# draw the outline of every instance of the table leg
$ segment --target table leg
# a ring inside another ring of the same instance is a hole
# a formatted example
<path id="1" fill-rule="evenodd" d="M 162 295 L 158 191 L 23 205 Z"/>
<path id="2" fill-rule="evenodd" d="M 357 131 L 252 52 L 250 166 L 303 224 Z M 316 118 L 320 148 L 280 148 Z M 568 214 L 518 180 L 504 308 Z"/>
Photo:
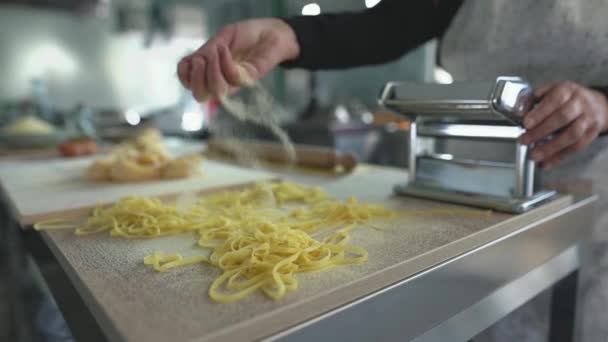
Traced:
<path id="1" fill-rule="evenodd" d="M 551 303 L 551 311 L 549 333 L 549 341 L 556 342 L 570 342 L 574 341 L 577 290 L 579 273 L 578 270 L 571 273 L 556 284 L 553 288 Z"/>
<path id="2" fill-rule="evenodd" d="M 38 292 L 31 279 L 27 260 L 23 245 L 18 233 L 18 228 L 4 204 L 4 200 L 0 196 L 0 317 L 0 341 L 36 341 L 41 339 L 40 332 L 33 321 L 39 302 Z"/>
<path id="3" fill-rule="evenodd" d="M 47 246 L 38 232 L 31 230 L 22 232 L 22 238 L 27 249 L 37 265 L 60 310 L 76 341 L 106 342 L 107 339 L 91 313 L 64 271 Z"/>

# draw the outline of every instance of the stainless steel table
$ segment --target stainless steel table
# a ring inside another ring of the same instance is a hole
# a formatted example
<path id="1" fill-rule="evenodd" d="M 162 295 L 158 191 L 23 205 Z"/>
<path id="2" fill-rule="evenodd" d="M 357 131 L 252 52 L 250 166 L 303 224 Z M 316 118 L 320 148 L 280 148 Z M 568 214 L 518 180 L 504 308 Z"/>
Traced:
<path id="1" fill-rule="evenodd" d="M 319 339 L 334 341 L 353 341 L 392 340 L 424 342 L 439 341 L 466 341 L 472 338 L 545 290 L 554 286 L 550 335 L 549 341 L 572 341 L 574 336 L 574 322 L 577 275 L 579 264 L 579 249 L 588 235 L 595 197 L 579 198 L 575 203 L 543 219 L 444 262 L 385 288 L 269 338 L 269 340 L 309 341 Z"/>
<path id="2" fill-rule="evenodd" d="M 102 238 L 80 242 L 66 232 L 40 234 L 31 230 L 20 233 L 42 269 L 54 269 L 45 275 L 57 301 L 78 340 L 159 340 L 192 341 L 246 340 L 251 339 L 302 341 L 318 340 L 341 341 L 395 340 L 406 341 L 467 341 L 546 289 L 554 287 L 554 294 L 551 341 L 571 341 L 572 337 L 579 250 L 589 234 L 595 196 L 587 196 L 573 199 L 563 198 L 526 214 L 515 216 L 498 213 L 489 218 L 433 218 L 411 223 L 412 228 L 386 233 L 391 239 L 374 245 L 392 249 L 391 253 L 371 254 L 369 265 L 341 274 L 339 270 L 323 273 L 328 282 L 320 285 L 308 280 L 302 282 L 302 290 L 280 303 L 270 303 L 264 298 L 254 298 L 238 307 L 207 306 L 205 297 L 188 294 L 199 306 L 183 307 L 183 316 L 176 316 L 178 326 L 163 326 L 164 321 L 152 319 L 134 324 L 128 318 L 140 312 L 134 302 L 120 306 L 122 284 L 109 273 L 100 278 L 94 265 L 80 265 L 79 260 L 97 256 L 88 246 L 109 246 L 114 240 Z M 415 208 L 445 208 L 445 204 L 390 196 L 390 186 L 406 175 L 403 171 L 363 165 L 347 182 L 315 173 L 285 174 L 285 177 L 324 186 L 334 193 L 353 193 L 372 202 L 385 199 L 387 204 Z M 158 305 L 152 297 L 142 297 L 150 308 L 150 316 L 136 316 L 133 320 L 153 318 Z M 190 281 L 201 277 L 190 270 L 182 275 Z M 154 274 L 133 274 L 155 283 Z M 125 250 L 125 259 L 139 260 L 139 256 Z M 169 303 L 167 313 L 179 315 L 180 311 Z M 399 240 L 411 251 L 395 250 Z M 247 312 L 261 312 L 263 316 L 250 318 Z M 362 236 L 361 243 L 371 243 L 368 236 Z M 130 266 L 116 272 L 126 272 L 134 267 Z M 211 318 L 204 322 L 197 315 Z M 336 275 L 347 277 L 342 281 Z"/>

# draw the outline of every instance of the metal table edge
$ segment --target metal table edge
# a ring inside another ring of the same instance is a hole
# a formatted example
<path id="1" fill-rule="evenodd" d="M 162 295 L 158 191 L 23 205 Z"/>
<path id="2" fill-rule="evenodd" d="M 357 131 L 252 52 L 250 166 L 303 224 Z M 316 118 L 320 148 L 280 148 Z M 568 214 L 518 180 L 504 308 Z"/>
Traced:
<path id="1" fill-rule="evenodd" d="M 523 238 L 530 237 L 526 233 L 535 232 L 535 228 L 549 227 L 554 226 L 556 221 L 562 220 L 562 226 L 564 217 L 581 216 L 576 222 L 587 222 L 585 229 L 575 229 L 577 238 L 567 240 L 565 244 L 559 244 L 559 248 L 555 248 L 548 251 L 550 255 L 546 255 L 517 273 L 508 280 L 512 281 L 548 261 L 584 239 L 584 235 L 590 230 L 591 215 L 584 215 L 587 211 L 592 210 L 594 202 L 598 199 L 598 195 L 589 195 L 577 199 L 571 204 L 553 214 L 494 240 L 472 249 L 393 284 L 321 315 L 264 338 L 265 341 L 307 341 L 313 339 L 327 339 L 338 341 L 366 340 L 370 339 L 381 340 L 385 339 L 382 334 L 370 334 L 365 331 L 374 330 L 369 323 L 361 324 L 354 323 L 369 319 L 381 321 L 378 326 L 386 325 L 386 318 L 391 316 L 385 309 L 399 300 L 386 300 L 405 288 L 409 290 L 433 287 L 433 283 L 441 285 L 446 277 L 435 275 L 440 271 L 450 274 L 450 268 L 459 263 L 465 262 L 477 265 L 485 263 L 489 267 L 496 268 L 489 259 L 484 260 L 479 253 L 492 250 L 496 246 L 501 244 L 516 245 Z M 451 314 L 444 319 L 437 320 L 425 329 L 412 329 L 416 332 L 406 336 L 400 335 L 390 337 L 402 340 L 412 340 L 431 330 L 442 322 L 458 314 L 460 311 Z M 510 282 L 504 280 L 485 291 L 485 295 L 476 297 L 476 301 L 480 300 L 486 295 Z M 418 298 L 426 297 L 418 293 L 408 301 L 416 302 Z M 347 334 L 336 334 L 336 332 L 347 332 Z M 401 321 L 400 328 L 407 322 Z M 381 304 L 378 299 L 383 299 Z M 528 243 L 532 241 L 523 241 Z"/>

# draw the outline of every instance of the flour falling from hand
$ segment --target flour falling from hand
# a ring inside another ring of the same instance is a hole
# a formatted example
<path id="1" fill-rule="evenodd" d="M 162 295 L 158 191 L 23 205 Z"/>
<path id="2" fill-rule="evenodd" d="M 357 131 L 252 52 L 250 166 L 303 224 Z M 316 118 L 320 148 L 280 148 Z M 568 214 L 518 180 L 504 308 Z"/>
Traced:
<path id="1" fill-rule="evenodd" d="M 270 93 L 258 82 L 252 79 L 244 69 L 240 68 L 241 79 L 248 96 L 242 99 L 234 97 L 230 97 L 224 96 L 220 98 L 220 102 L 228 113 L 240 121 L 252 123 L 263 127 L 267 129 L 278 139 L 282 146 L 285 153 L 286 160 L 289 164 L 293 164 L 296 160 L 296 152 L 293 144 L 285 130 L 281 128 L 279 118 L 285 114 L 285 110 L 275 101 Z M 257 165 L 257 159 L 249 148 L 246 143 L 238 143 L 233 140 L 231 144 L 236 146 L 229 146 L 240 160 L 249 164 Z M 221 138 L 229 136 L 240 138 L 238 132 L 224 129 L 217 127 L 214 132 Z"/>

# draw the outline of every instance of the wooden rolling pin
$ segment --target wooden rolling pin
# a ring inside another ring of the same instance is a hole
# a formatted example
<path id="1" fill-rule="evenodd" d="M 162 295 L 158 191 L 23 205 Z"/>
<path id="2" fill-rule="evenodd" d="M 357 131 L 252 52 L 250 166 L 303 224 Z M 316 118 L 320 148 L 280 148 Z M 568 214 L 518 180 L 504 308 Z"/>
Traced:
<path id="1" fill-rule="evenodd" d="M 304 167 L 317 168 L 332 170 L 338 168 L 342 168 L 345 172 L 349 172 L 357 166 L 357 158 L 351 153 L 341 153 L 329 148 L 312 146 L 296 145 L 295 149 L 296 153 L 296 165 Z M 246 149 L 259 158 L 266 161 L 283 163 L 288 162 L 288 158 L 283 148 L 280 144 L 271 142 L 263 142 L 255 140 L 221 139 L 210 139 L 207 144 L 208 151 L 225 154 L 235 158 L 234 146 L 246 146 Z"/>

